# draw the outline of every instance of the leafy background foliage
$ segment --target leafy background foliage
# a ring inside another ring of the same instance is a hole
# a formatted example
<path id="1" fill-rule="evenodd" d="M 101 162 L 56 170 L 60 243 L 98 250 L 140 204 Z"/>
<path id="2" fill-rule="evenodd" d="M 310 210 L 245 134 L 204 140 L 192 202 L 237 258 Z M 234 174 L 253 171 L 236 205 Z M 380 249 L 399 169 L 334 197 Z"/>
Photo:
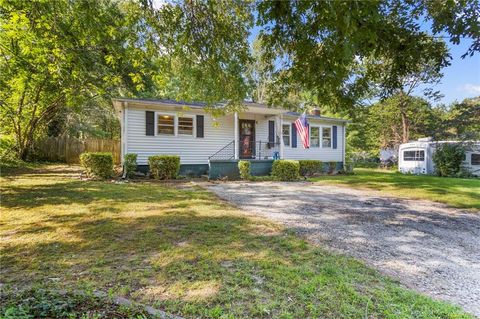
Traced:
<path id="1" fill-rule="evenodd" d="M 369 116 L 364 110 L 368 99 L 385 101 L 395 96 L 400 100 L 394 106 L 400 109 L 403 141 L 409 138 L 411 120 L 407 116 L 413 106 L 412 92 L 419 87 L 428 98 L 439 97 L 433 86 L 442 78 L 442 68 L 449 64 L 451 59 L 444 40 L 457 44 L 466 36 L 473 41 L 465 55 L 474 55 L 480 47 L 479 8 L 478 0 L 440 2 L 433 0 L 419 2 L 407 0 L 381 1 L 169 1 L 156 5 L 150 0 L 134 0 L 24 1 L 0 0 L 0 96 L 1 136 L 13 137 L 15 156 L 27 160 L 33 151 L 35 140 L 46 135 L 68 134 L 78 136 L 118 137 L 118 122 L 113 115 L 110 99 L 116 96 L 170 99 L 207 102 L 209 111 L 215 115 L 242 109 L 242 102 L 246 99 L 302 111 L 320 107 L 325 112 L 355 116 Z M 259 37 L 251 47 L 249 38 L 255 27 L 259 32 Z M 462 114 L 476 112 L 460 107 Z M 220 102 L 224 107 L 216 107 Z"/>

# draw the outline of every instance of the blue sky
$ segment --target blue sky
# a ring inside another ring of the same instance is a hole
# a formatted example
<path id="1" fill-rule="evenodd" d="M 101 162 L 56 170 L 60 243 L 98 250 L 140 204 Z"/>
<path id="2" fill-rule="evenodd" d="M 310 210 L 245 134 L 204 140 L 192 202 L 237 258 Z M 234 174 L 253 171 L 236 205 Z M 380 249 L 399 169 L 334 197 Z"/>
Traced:
<path id="1" fill-rule="evenodd" d="M 441 83 L 435 88 L 438 90 L 445 96 L 440 102 L 447 104 L 456 100 L 460 101 L 466 98 L 471 97 L 480 96 L 480 52 L 478 52 L 472 57 L 461 58 L 461 55 L 466 52 L 472 40 L 464 39 L 459 45 L 455 45 L 448 43 L 452 57 L 451 65 L 443 70 L 444 76 Z"/>

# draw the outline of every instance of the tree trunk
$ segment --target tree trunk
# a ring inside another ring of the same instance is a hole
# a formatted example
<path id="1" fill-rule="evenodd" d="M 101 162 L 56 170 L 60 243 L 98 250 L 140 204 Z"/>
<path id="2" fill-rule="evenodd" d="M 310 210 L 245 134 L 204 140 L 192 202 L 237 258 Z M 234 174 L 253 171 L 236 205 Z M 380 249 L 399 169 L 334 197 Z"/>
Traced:
<path id="1" fill-rule="evenodd" d="M 409 141 L 409 135 L 410 125 L 409 120 L 405 112 L 403 111 L 401 111 L 402 123 L 402 143 L 408 143 Z"/>
<path id="2" fill-rule="evenodd" d="M 406 96 L 405 93 L 401 93 L 400 100 L 400 111 L 402 123 L 402 143 L 407 143 L 409 142 L 409 138 L 410 124 L 407 114 L 407 105 L 408 101 Z"/>

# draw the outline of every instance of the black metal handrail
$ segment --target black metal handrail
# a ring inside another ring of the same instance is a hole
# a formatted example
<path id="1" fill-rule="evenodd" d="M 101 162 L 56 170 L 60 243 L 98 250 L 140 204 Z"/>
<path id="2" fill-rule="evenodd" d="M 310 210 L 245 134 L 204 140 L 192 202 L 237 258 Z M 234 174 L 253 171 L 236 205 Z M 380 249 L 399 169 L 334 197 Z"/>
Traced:
<path id="1" fill-rule="evenodd" d="M 235 140 L 233 140 L 230 142 L 222 148 L 208 158 L 210 160 L 230 160 L 235 158 Z"/>

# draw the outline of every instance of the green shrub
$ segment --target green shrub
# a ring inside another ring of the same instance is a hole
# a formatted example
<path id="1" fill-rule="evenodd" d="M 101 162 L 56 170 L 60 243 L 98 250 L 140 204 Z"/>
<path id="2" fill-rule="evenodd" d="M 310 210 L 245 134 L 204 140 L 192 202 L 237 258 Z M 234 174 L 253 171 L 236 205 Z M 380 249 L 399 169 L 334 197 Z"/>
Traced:
<path id="1" fill-rule="evenodd" d="M 336 168 L 337 162 L 333 161 L 329 161 L 331 162 L 328 162 L 328 172 L 329 174 L 333 174 L 335 172 Z"/>
<path id="2" fill-rule="evenodd" d="M 323 165 L 322 161 L 318 160 L 300 160 L 299 163 L 300 171 L 300 175 L 306 177 L 312 176 L 323 172 Z"/>
<path id="3" fill-rule="evenodd" d="M 136 305 L 125 306 L 117 305 L 109 298 L 105 296 L 96 297 L 90 293 L 84 293 L 70 289 L 71 290 L 58 291 L 54 289 L 46 289 L 35 286 L 36 287 L 21 290 L 3 289 L 0 305 L 0 318 L 22 319 L 33 318 L 144 318 L 144 310 Z"/>
<path id="4" fill-rule="evenodd" d="M 110 178 L 113 174 L 113 157 L 112 153 L 96 152 L 85 152 L 80 155 L 80 162 L 89 177 L 106 178 Z"/>
<path id="5" fill-rule="evenodd" d="M 13 166 L 11 167 L 23 166 L 22 161 L 18 159 L 15 150 L 15 141 L 13 137 L 9 135 L 0 135 L 0 165 L 3 167 L 8 167 Z"/>
<path id="6" fill-rule="evenodd" d="M 250 179 L 251 178 L 250 169 L 250 163 L 251 162 L 242 160 L 238 162 L 238 166 L 240 174 L 241 179 L 246 180 Z"/>
<path id="7" fill-rule="evenodd" d="M 300 166 L 298 161 L 294 160 L 277 160 L 273 162 L 272 171 L 272 176 L 277 180 L 285 181 L 289 181 L 298 180 L 300 176 Z"/>
<path id="8" fill-rule="evenodd" d="M 134 174 L 137 168 L 137 154 L 133 153 L 129 153 L 124 155 L 124 171 L 127 178 L 131 178 Z"/>
<path id="9" fill-rule="evenodd" d="M 157 155 L 155 156 L 150 156 L 148 159 L 149 167 L 151 176 L 156 179 L 175 179 L 179 173 L 180 167 L 180 157 L 173 155 Z"/>
<path id="10" fill-rule="evenodd" d="M 462 167 L 465 156 L 466 147 L 459 143 L 444 143 L 437 146 L 433 156 L 433 161 L 435 165 L 435 171 L 438 176 L 447 177 L 451 177 L 460 176 L 466 170 Z"/>

